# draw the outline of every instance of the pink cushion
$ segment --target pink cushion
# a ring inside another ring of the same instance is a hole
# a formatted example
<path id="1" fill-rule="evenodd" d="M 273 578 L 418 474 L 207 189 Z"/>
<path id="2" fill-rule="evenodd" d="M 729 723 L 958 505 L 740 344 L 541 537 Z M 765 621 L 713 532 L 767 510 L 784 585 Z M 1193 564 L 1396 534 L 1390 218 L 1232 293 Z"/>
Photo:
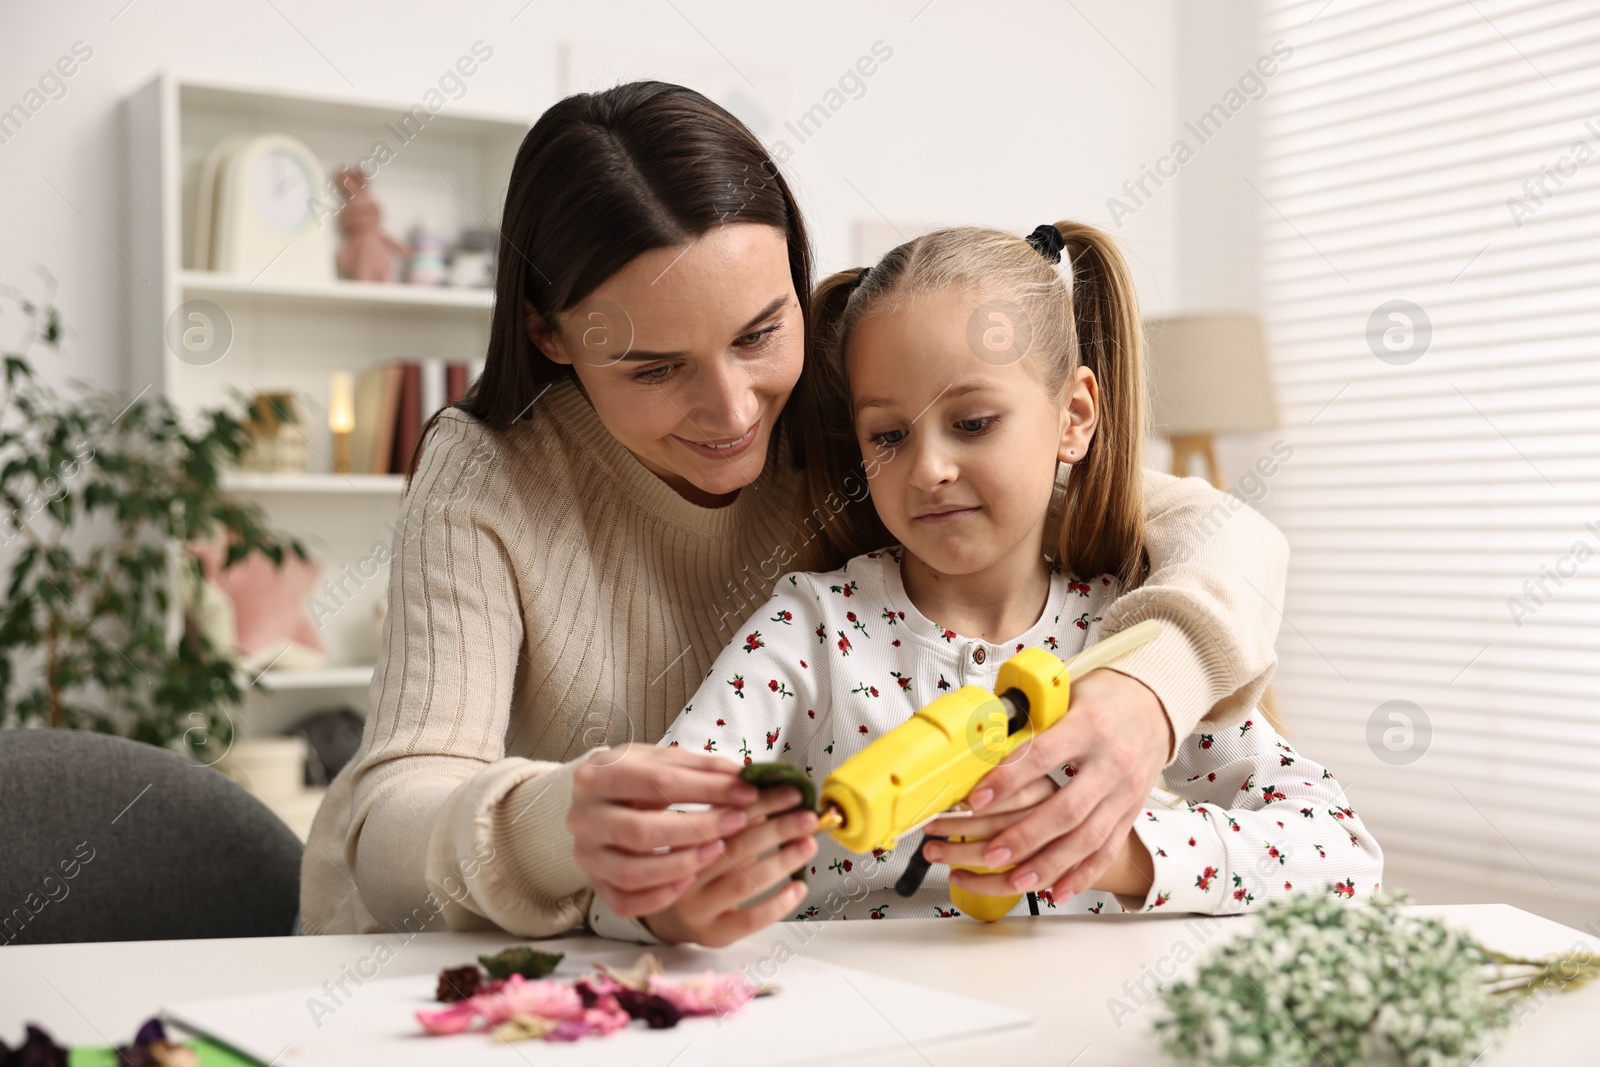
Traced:
<path id="1" fill-rule="evenodd" d="M 319 634 L 305 610 L 306 601 L 322 571 L 319 564 L 287 554 L 280 569 L 258 551 L 223 571 L 224 548 L 219 544 L 190 544 L 189 551 L 200 560 L 206 580 L 213 582 L 229 597 L 235 608 L 237 650 L 247 656 L 275 647 L 286 639 L 317 652 L 326 651 Z"/>

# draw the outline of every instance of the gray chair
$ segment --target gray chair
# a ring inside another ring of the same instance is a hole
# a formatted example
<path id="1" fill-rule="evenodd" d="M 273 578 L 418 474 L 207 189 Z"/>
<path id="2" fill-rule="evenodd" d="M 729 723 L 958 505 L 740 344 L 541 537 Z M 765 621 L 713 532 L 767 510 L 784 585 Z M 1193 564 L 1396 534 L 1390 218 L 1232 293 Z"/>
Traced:
<path id="1" fill-rule="evenodd" d="M 272 811 L 222 774 L 150 745 L 95 733 L 61 730 L 0 730 L 0 947 L 10 944 L 288 935 L 297 913 L 301 843 Z"/>

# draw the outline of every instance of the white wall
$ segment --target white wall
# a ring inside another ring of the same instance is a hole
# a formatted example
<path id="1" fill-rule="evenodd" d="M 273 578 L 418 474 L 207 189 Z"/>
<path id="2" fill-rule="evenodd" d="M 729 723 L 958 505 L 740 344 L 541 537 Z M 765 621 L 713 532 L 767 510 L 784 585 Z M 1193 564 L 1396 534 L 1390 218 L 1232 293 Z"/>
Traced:
<path id="1" fill-rule="evenodd" d="M 878 40 L 894 50 L 859 98 L 842 107 L 788 164 L 812 226 L 823 270 L 851 265 L 853 224 L 883 214 L 896 223 L 990 223 L 1022 230 L 1065 215 L 1112 227 L 1134 261 L 1147 307 L 1156 311 L 1211 296 L 1216 277 L 1207 258 L 1182 256 L 1184 183 L 1224 160 L 1224 144 L 1116 227 L 1107 200 L 1168 147 L 1196 83 L 1202 96 L 1214 91 L 1183 54 L 1225 38 L 1238 2 L 1178 0 L 1089 0 L 975 5 L 904 0 L 873 6 L 832 1 L 785 9 L 721 0 L 562 5 L 551 0 L 379 5 L 296 0 L 227 5 L 186 0 L 106 0 L 82 5 L 8 5 L 0 43 L 0 110 L 22 100 L 48 68 L 80 41 L 94 53 L 0 150 L 0 282 L 32 288 L 37 264 L 56 274 L 73 356 L 51 373 L 126 388 L 123 292 L 133 266 L 126 262 L 119 101 L 161 68 L 304 89 L 332 89 L 413 101 L 476 39 L 491 45 L 495 56 L 471 80 L 461 107 L 535 114 L 558 95 L 560 44 L 660 55 L 662 72 L 739 67 L 756 79 L 779 78 L 792 115 L 812 105 Z M 1226 218 L 1207 217 L 1208 234 Z"/>

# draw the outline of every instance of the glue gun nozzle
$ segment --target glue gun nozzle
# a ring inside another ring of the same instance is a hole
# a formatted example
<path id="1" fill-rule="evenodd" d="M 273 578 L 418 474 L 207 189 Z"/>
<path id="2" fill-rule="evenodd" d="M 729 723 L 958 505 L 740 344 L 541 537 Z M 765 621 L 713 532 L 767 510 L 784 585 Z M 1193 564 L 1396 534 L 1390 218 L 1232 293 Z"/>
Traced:
<path id="1" fill-rule="evenodd" d="M 815 833 L 822 833 L 831 832 L 843 826 L 844 822 L 843 812 L 836 806 L 830 805 L 819 814 Z"/>

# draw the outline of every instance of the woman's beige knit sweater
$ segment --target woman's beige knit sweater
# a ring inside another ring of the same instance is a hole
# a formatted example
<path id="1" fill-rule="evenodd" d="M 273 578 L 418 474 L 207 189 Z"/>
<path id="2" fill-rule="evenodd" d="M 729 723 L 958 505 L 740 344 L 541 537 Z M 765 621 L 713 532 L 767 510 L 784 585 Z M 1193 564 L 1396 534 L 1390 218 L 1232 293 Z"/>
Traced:
<path id="1" fill-rule="evenodd" d="M 370 688 L 370 715 L 360 752 L 333 783 L 312 830 L 302 870 L 302 929 L 312 934 L 493 928 L 530 936 L 556 935 L 582 922 L 591 896 L 566 824 L 574 759 L 598 745 L 656 741 L 693 693 L 716 657 L 829 515 L 827 508 L 796 522 L 799 478 L 776 450 L 761 477 L 726 507 L 710 509 L 685 501 L 610 435 L 576 386 L 565 380 L 537 398 L 532 417 L 496 434 L 457 410 L 441 416 L 406 496 L 393 552 L 382 654 Z M 1142 681 L 1159 696 L 1180 739 L 1204 716 L 1225 723 L 1253 706 L 1270 680 L 1287 557 L 1287 544 L 1266 519 L 1202 481 L 1146 473 L 1151 576 L 1103 617 L 1103 636 L 1153 616 L 1168 624 L 1161 638 L 1120 660 L 1116 669 Z"/>

